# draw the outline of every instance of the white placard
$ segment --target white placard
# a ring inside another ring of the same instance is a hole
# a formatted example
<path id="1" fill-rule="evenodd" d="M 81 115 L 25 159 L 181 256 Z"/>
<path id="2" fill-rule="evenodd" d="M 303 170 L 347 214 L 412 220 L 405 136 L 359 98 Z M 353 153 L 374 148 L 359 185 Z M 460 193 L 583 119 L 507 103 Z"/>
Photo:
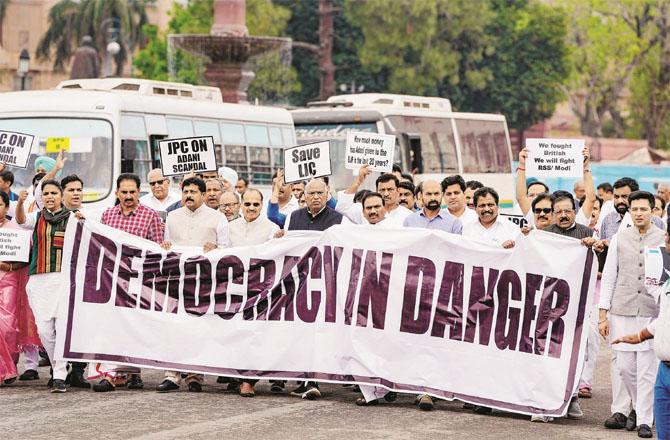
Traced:
<path id="1" fill-rule="evenodd" d="M 528 156 L 526 162 L 526 177 L 557 177 L 580 178 L 583 176 L 583 158 L 582 151 L 585 145 L 584 139 L 532 139 L 526 139 L 526 147 L 528 151 Z"/>
<path id="2" fill-rule="evenodd" d="M 395 147 L 395 136 L 381 134 L 361 132 L 348 132 L 345 153 L 345 168 L 350 169 L 358 169 L 363 165 L 368 165 L 372 171 L 387 173 L 392 171 Z"/>
<path id="3" fill-rule="evenodd" d="M 28 230 L 5 228 L 0 228 L 0 261 L 25 262 L 29 262 L 30 246 L 32 232 Z"/>
<path id="4" fill-rule="evenodd" d="M 199 173 L 209 171 L 216 171 L 217 169 L 214 141 L 212 136 L 198 137 L 174 139 L 168 139 L 159 141 L 159 147 L 161 158 L 162 171 L 164 176 L 171 176 L 187 174 L 191 172 Z"/>
<path id="5" fill-rule="evenodd" d="M 306 144 L 290 148 L 284 150 L 284 160 L 285 182 L 291 183 L 318 177 L 327 176 L 331 175 L 330 148 L 330 141 L 322 141 L 320 142 Z"/>
<path id="6" fill-rule="evenodd" d="M 12 167 L 22 168 L 26 168 L 34 140 L 34 136 L 27 134 L 17 132 L 5 131 L 0 130 L 0 162 Z"/>

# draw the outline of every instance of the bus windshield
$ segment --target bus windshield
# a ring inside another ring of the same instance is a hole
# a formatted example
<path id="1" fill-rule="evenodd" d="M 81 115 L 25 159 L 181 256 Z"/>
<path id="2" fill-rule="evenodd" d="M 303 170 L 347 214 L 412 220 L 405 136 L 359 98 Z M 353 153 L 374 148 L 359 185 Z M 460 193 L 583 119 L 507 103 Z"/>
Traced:
<path id="1" fill-rule="evenodd" d="M 14 192 L 30 186 L 35 172 L 34 164 L 37 157 L 45 155 L 55 158 L 58 153 L 58 147 L 52 138 L 66 138 L 63 144 L 68 145 L 65 165 L 59 178 L 71 174 L 76 174 L 84 181 L 84 202 L 94 202 L 104 199 L 111 190 L 113 164 L 112 159 L 113 143 L 112 126 L 110 122 L 102 119 L 66 118 L 12 118 L 0 119 L 0 130 L 14 131 L 32 135 L 36 137 L 28 164 L 26 169 L 8 167 L 14 173 L 15 181 L 13 187 Z"/>

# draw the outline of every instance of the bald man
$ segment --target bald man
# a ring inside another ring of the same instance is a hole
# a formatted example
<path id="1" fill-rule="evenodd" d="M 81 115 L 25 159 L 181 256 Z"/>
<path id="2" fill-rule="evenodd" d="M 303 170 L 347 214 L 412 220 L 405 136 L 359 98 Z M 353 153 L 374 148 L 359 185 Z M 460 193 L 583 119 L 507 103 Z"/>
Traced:
<path id="1" fill-rule="evenodd" d="M 167 208 L 171 205 L 181 200 L 180 196 L 170 192 L 170 179 L 163 176 L 161 169 L 157 168 L 150 171 L 147 176 L 147 181 L 150 188 L 150 192 L 139 199 L 140 203 L 158 212 L 162 219 L 165 220 Z"/>

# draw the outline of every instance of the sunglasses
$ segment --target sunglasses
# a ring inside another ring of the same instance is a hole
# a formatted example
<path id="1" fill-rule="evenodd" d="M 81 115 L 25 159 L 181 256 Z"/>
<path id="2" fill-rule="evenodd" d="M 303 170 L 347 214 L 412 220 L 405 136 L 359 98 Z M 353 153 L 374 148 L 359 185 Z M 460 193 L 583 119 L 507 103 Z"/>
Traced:
<path id="1" fill-rule="evenodd" d="M 535 208 L 534 211 L 534 213 L 539 215 L 540 213 L 548 214 L 552 212 L 552 209 L 550 208 Z"/>
<path id="2" fill-rule="evenodd" d="M 247 207 L 251 206 L 258 207 L 261 205 L 261 204 L 257 202 L 251 203 L 253 202 L 244 202 L 244 206 Z"/>
<path id="3" fill-rule="evenodd" d="M 163 180 L 152 181 L 154 182 L 149 182 L 149 184 L 150 186 L 161 185 L 167 180 L 165 179 L 161 179 Z"/>

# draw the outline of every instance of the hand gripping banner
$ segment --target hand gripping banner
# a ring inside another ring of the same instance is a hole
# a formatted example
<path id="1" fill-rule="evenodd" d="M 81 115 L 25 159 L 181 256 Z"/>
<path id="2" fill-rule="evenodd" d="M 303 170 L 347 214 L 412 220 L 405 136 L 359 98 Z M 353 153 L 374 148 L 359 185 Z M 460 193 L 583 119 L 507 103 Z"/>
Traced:
<path id="1" fill-rule="evenodd" d="M 166 251 L 155 244 L 88 220 L 71 221 L 66 231 L 57 350 L 67 360 L 111 362 L 135 366 L 250 378 L 324 381 L 369 384 L 407 393 L 427 393 L 439 398 L 460 400 L 514 412 L 557 416 L 565 413 L 581 374 L 587 334 L 584 327 L 596 274 L 593 253 L 575 240 L 535 230 L 509 250 L 443 232 L 409 228 L 391 230 L 368 226 L 343 225 L 330 228 L 325 232 L 290 235 L 259 246 L 231 248 L 203 253 L 197 248 Z"/>

